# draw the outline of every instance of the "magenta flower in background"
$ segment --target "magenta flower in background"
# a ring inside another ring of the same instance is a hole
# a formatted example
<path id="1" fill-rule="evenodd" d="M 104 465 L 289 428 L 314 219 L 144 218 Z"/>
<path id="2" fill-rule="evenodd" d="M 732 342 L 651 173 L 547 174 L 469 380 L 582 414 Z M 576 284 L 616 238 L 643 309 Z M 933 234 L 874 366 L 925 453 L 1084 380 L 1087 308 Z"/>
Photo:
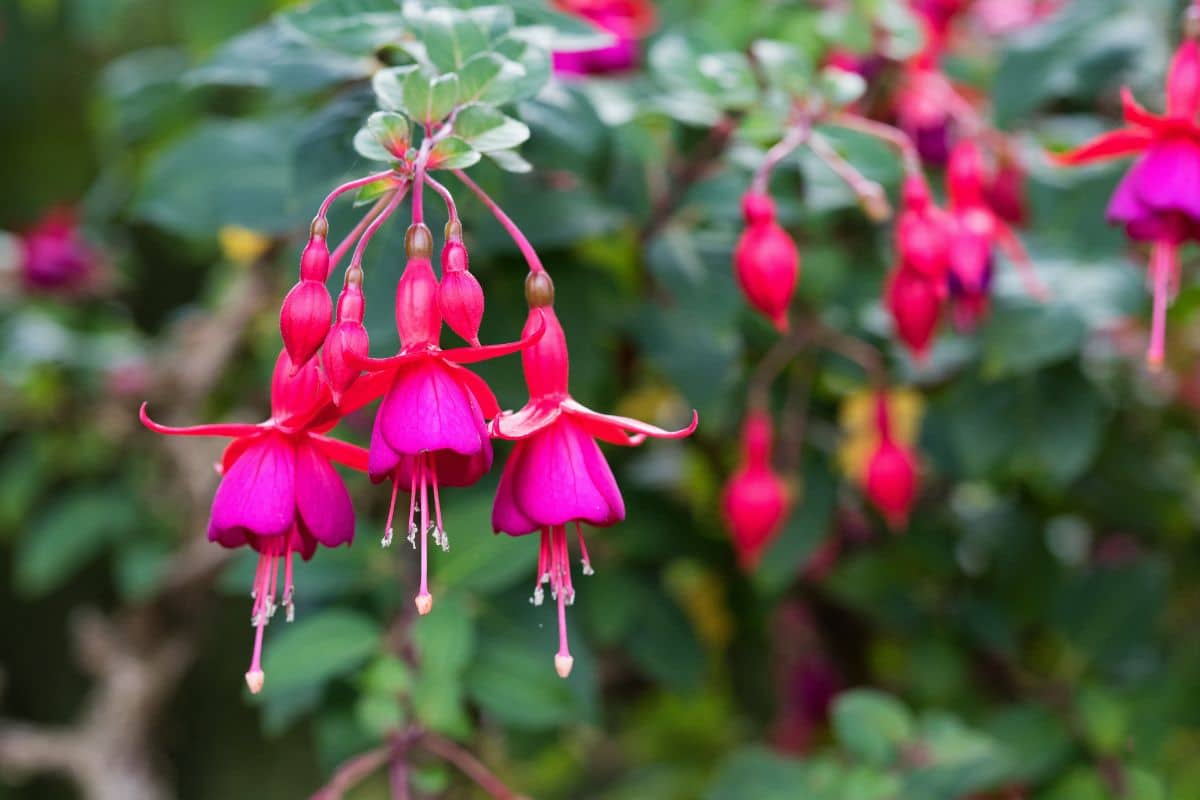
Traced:
<path id="1" fill-rule="evenodd" d="M 339 419 L 314 359 L 296 371 L 285 349 L 277 360 L 272 384 L 272 418 L 260 424 L 215 424 L 178 428 L 161 425 L 150 419 L 143 403 L 140 418 L 149 429 L 168 435 L 233 437 L 217 470 L 223 475 L 213 500 L 207 538 L 227 548 L 249 546 L 259 554 L 252 595 L 254 601 L 251 621 L 256 630 L 251 666 L 245 675 L 248 687 L 257 694 L 266 679 L 260 664 L 264 629 L 281 603 L 290 622 L 294 613 L 293 554 L 309 561 L 319 545 L 334 547 L 352 542 L 355 516 L 348 491 L 333 465 L 333 461 L 363 471 L 367 466 L 366 450 L 323 436 Z M 282 593 L 279 581 L 280 566 L 283 571 Z"/>
<path id="2" fill-rule="evenodd" d="M 21 279 L 26 288 L 36 291 L 68 291 L 83 288 L 96 278 L 102 262 L 99 254 L 82 236 L 73 210 L 61 208 L 49 211 L 30 229 L 20 236 L 21 254 L 19 265 Z"/>
<path id="3" fill-rule="evenodd" d="M 495 532 L 518 536 L 541 531 L 538 569 L 532 602 L 539 606 L 544 598 L 543 584 L 548 584 L 558 607 L 559 649 L 554 659 L 560 677 L 568 676 L 574 663 L 568 647 L 565 607 L 575 601 L 566 528 L 573 525 L 578 538 L 584 575 L 592 572 L 582 534 L 583 523 L 604 528 L 625 519 L 625 505 L 613 474 L 595 439 L 623 446 L 637 446 L 648 437 L 681 438 L 692 434 L 698 422 L 696 414 L 688 427 L 672 432 L 633 419 L 594 412 L 571 398 L 568 389 L 569 363 L 565 335 L 551 305 L 552 289 L 548 275 L 532 272 L 529 285 L 542 287 L 526 296 L 545 299 L 545 304 L 532 304 L 523 339 L 543 330 L 540 338 L 521 353 L 530 399 L 521 410 L 500 414 L 491 424 L 494 437 L 517 442 L 505 466 L 494 503 L 492 521 Z"/>
<path id="4" fill-rule="evenodd" d="M 607 46 L 591 50 L 552 53 L 555 72 L 561 75 L 595 75 L 626 71 L 636 67 L 640 58 L 639 40 L 645 36 L 654 28 L 656 17 L 654 6 L 647 0 L 557 0 L 554 4 L 559 10 L 583 18 L 614 37 L 615 41 Z"/>

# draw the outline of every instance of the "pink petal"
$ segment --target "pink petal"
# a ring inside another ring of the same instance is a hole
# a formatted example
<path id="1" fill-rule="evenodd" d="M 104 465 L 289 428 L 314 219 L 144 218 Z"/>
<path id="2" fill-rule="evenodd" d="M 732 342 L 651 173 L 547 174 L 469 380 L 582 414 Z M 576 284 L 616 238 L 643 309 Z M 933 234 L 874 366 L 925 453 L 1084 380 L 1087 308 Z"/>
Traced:
<path id="1" fill-rule="evenodd" d="M 235 437 L 250 436 L 264 431 L 268 427 L 261 425 L 243 423 L 211 424 L 183 427 L 175 427 L 163 425 L 153 421 L 148 415 L 148 403 L 144 402 L 139 411 L 139 418 L 143 425 L 154 432 L 170 435 L 191 436 L 218 436 Z"/>
<path id="2" fill-rule="evenodd" d="M 579 403 L 572 398 L 567 398 L 562 404 L 564 410 L 572 415 L 622 431 L 628 431 L 649 437 L 675 439 L 684 438 L 692 434 L 698 425 L 698 414 L 694 409 L 691 423 L 686 427 L 673 431 L 654 426 L 631 418 L 595 412 Z"/>
<path id="3" fill-rule="evenodd" d="M 361 472 L 368 471 L 368 451 L 361 447 L 324 436 L 314 434 L 310 434 L 310 439 L 327 458 L 331 460 Z"/>
<path id="4" fill-rule="evenodd" d="M 504 412 L 494 419 L 491 426 L 492 435 L 502 439 L 517 440 L 524 439 L 540 431 L 558 419 L 563 409 L 558 402 L 537 401 L 528 404 L 516 412 Z"/>
<path id="5" fill-rule="evenodd" d="M 567 418 L 561 420 L 525 441 L 527 447 L 515 476 L 514 495 L 517 505 L 523 514 L 543 527 L 581 521 L 597 526 L 608 526 L 624 518 L 624 504 L 612 472 L 594 440 Z"/>
<path id="6" fill-rule="evenodd" d="M 480 436 L 481 411 L 471 395 L 447 368 L 437 361 L 429 360 L 399 372 L 378 413 L 383 438 L 396 453 L 415 455 L 423 451 L 451 450 L 464 455 L 478 453 L 483 449 L 486 438 Z"/>
<path id="7" fill-rule="evenodd" d="M 296 504 L 295 448 L 291 441 L 280 435 L 276 434 L 263 437 L 240 456 L 223 476 L 213 501 L 209 527 L 209 539 L 220 540 L 222 534 L 237 528 L 263 536 L 277 536 L 286 533 L 294 524 Z"/>
<path id="8" fill-rule="evenodd" d="M 500 412 L 499 405 L 494 394 L 484 379 L 471 371 L 450 362 L 444 364 L 451 372 L 465 387 L 474 397 L 480 408 L 482 414 L 485 419 L 495 418 Z"/>
<path id="9" fill-rule="evenodd" d="M 354 512 L 349 494 L 344 483 L 330 462 L 312 442 L 300 442 L 296 451 L 295 481 L 296 503 L 303 526 L 319 542 L 327 547 L 334 547 L 352 540 L 354 533 Z"/>
<path id="10" fill-rule="evenodd" d="M 528 441 L 518 441 L 503 469 L 493 506 L 492 517 L 492 525 L 494 532 L 505 532 L 511 535 L 524 535 L 541 529 L 539 523 L 525 515 L 517 503 L 514 487 L 522 468 L 521 464 L 528 446 Z"/>
<path id="11" fill-rule="evenodd" d="M 1145 150 L 1153 140 L 1153 135 L 1146 131 L 1127 129 L 1119 129 L 1099 136 L 1076 149 L 1062 153 L 1050 154 L 1051 159 L 1060 166 L 1073 166 L 1135 155 Z"/>
<path id="12" fill-rule="evenodd" d="M 537 342 L 545 332 L 545 324 L 539 315 L 540 324 L 519 340 L 514 342 L 476 347 L 458 348 L 442 351 L 442 358 L 462 364 L 474 363 L 514 353 L 524 349 Z"/>

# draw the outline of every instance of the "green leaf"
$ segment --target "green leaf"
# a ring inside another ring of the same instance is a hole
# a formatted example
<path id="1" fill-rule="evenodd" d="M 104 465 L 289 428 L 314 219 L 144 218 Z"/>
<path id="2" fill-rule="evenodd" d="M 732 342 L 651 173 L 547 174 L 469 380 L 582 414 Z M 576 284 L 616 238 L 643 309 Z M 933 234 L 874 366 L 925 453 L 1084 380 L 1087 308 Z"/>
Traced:
<path id="1" fill-rule="evenodd" d="M 311 616 L 302 617 L 293 623 L 280 625 L 280 616 L 267 634 L 269 638 L 281 628 L 265 650 L 263 664 L 266 680 L 260 697 L 267 698 L 324 683 L 352 671 L 365 661 L 379 646 L 381 631 L 375 620 L 359 612 L 341 609 L 330 609 Z"/>
<path id="2" fill-rule="evenodd" d="M 519 77 L 510 74 L 506 76 L 503 84 L 497 83 L 491 93 L 485 95 L 483 99 L 493 102 L 514 102 L 535 97 L 553 74 L 550 53 L 543 48 L 510 35 L 495 42 L 493 48 L 497 53 L 519 65 L 524 71 L 524 75 Z M 498 98 L 508 95 L 503 101 Z"/>
<path id="3" fill-rule="evenodd" d="M 758 92 L 755 76 L 748 60 L 744 54 L 736 52 L 701 53 L 681 34 L 669 34 L 659 39 L 650 51 L 649 60 L 652 71 L 657 81 L 671 92 L 684 95 L 676 99 L 686 103 L 686 95 L 692 93 L 704 96 L 721 108 L 736 109 L 749 107 L 757 100 Z"/>
<path id="4" fill-rule="evenodd" d="M 705 793 L 704 800 L 794 800 L 805 796 L 804 790 L 809 784 L 807 771 L 802 763 L 759 748 L 748 748 L 734 753 L 721 765 L 713 782 Z"/>
<path id="5" fill-rule="evenodd" d="M 520 547 L 507 536 L 492 534 L 490 520 L 492 497 L 490 493 L 475 493 L 467 498 L 458 498 L 452 507 L 448 503 L 444 510 L 445 529 L 451 537 L 451 548 L 436 559 L 433 565 L 433 573 L 436 587 L 468 587 L 474 592 L 489 593 L 508 588 L 524 579 L 531 581 L 536 570 L 537 547 Z"/>
<path id="6" fill-rule="evenodd" d="M 402 159 L 412 142 L 410 120 L 401 113 L 388 111 L 374 112 L 368 119 L 367 127 L 381 146 L 395 159 Z"/>
<path id="7" fill-rule="evenodd" d="M 14 568 L 16 588 L 25 595 L 39 596 L 57 588 L 119 536 L 133 534 L 138 521 L 136 506 L 128 495 L 116 488 L 108 490 L 87 490 L 60 496 L 54 506 L 38 517 L 17 543 Z"/>
<path id="8" fill-rule="evenodd" d="M 498 150 L 486 154 L 487 157 L 503 170 L 511 173 L 522 174 L 531 172 L 533 168 L 531 164 L 515 151 L 505 150 Z"/>
<path id="9" fill-rule="evenodd" d="M 475 149 L 483 153 L 514 148 L 528 140 L 530 133 L 528 126 L 488 106 L 471 105 L 464 108 L 458 113 L 454 123 L 454 132 Z"/>
<path id="10" fill-rule="evenodd" d="M 516 94 L 521 82 L 527 75 L 525 67 L 513 60 L 494 52 L 480 53 L 467 61 L 458 72 L 460 80 L 459 99 L 463 104 L 479 101 L 501 104 L 510 101 Z"/>
<path id="11" fill-rule="evenodd" d="M 996 309 L 983 331 L 983 370 L 986 377 L 993 378 L 1032 371 L 1072 356 L 1077 352 L 1086 331 L 1085 323 L 1070 308 L 1056 304 L 1003 306 Z"/>
<path id="12" fill-rule="evenodd" d="M 458 90 L 459 80 L 457 74 L 450 73 L 434 78 L 429 85 L 428 104 L 425 108 L 422 120 L 427 123 L 437 122 L 445 118 L 454 108 L 458 101 Z"/>
<path id="13" fill-rule="evenodd" d="M 836 67 L 827 67 L 818 74 L 818 82 L 822 94 L 830 105 L 840 108 L 847 106 L 855 102 L 865 94 L 867 87 L 865 79 L 859 74 Z"/>
<path id="14" fill-rule="evenodd" d="M 293 117 L 264 120 L 225 120 L 205 123 L 158 155 L 147 165 L 145 177 L 133 203 L 133 213 L 138 217 L 187 236 L 212 236 L 221 226 L 235 224 L 263 233 L 278 233 L 290 229 L 297 221 L 294 204 L 301 200 L 292 193 L 291 138 L 297 129 Z"/>
<path id="15" fill-rule="evenodd" d="M 355 196 L 353 205 L 356 207 L 375 202 L 377 200 L 396 186 L 395 182 L 390 178 L 385 177 L 368 184 L 360 188 Z"/>
<path id="16" fill-rule="evenodd" d="M 450 594 L 439 594 L 435 601 L 435 611 L 419 619 L 414 625 L 413 640 L 421 659 L 422 674 L 431 671 L 456 674 L 469 662 L 474 650 L 474 629 L 470 610 L 458 595 Z"/>
<path id="17" fill-rule="evenodd" d="M 751 49 L 756 62 L 761 69 L 769 84 L 789 94 L 798 95 L 806 90 L 812 77 L 813 68 L 812 61 L 808 54 L 790 43 L 763 39 L 754 42 Z"/>
<path id="18" fill-rule="evenodd" d="M 469 15 L 460 10 L 436 6 L 425 13 L 422 20 L 423 40 L 430 61 L 442 72 L 454 72 L 469 60 L 487 48 L 490 38 Z"/>
<path id="19" fill-rule="evenodd" d="M 431 151 L 429 162 L 429 169 L 462 169 L 472 166 L 480 160 L 481 154 L 460 138 L 451 136 L 437 143 Z"/>
<path id="20" fill-rule="evenodd" d="M 372 79 L 372 87 L 381 108 L 413 115 L 406 103 L 405 86 L 410 76 L 417 74 L 422 74 L 418 65 L 407 65 L 377 71 Z"/>
<path id="21" fill-rule="evenodd" d="M 363 127 L 356 132 L 353 142 L 355 151 L 364 158 L 374 161 L 392 162 L 396 157 L 382 145 L 375 133 L 367 127 Z"/>
<path id="22" fill-rule="evenodd" d="M 348 81 L 368 77 L 373 66 L 371 60 L 342 53 L 318 46 L 296 31 L 276 23 L 269 23 L 234 38 L 218 49 L 210 60 L 186 74 L 185 85 L 214 85 L 256 87 L 286 96 L 310 92 Z"/>
<path id="23" fill-rule="evenodd" d="M 884 766 L 894 762 L 903 743 L 909 740 L 913 733 L 913 724 L 910 714 L 903 704 L 889 695 L 873 690 L 855 690 L 841 694 L 835 701 L 832 714 L 834 732 L 842 746 L 859 758 L 869 763 Z"/>
<path id="24" fill-rule="evenodd" d="M 319 0 L 283 12 L 276 18 L 281 26 L 294 31 L 325 48 L 361 55 L 371 55 L 381 46 L 399 41 L 408 28 L 403 12 L 394 0 Z"/>

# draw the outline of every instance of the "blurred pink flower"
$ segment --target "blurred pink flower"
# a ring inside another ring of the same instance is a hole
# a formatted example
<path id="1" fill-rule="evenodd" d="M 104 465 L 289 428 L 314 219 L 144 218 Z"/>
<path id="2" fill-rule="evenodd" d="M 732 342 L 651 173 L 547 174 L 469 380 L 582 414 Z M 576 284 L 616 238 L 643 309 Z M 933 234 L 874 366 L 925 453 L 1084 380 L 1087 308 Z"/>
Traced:
<path id="1" fill-rule="evenodd" d="M 69 291 L 81 289 L 96 278 L 101 265 L 101 258 L 98 252 L 83 239 L 73 210 L 65 208 L 57 208 L 48 212 L 31 228 L 20 237 L 22 253 L 19 265 L 21 279 L 26 288 L 36 291 Z"/>
<path id="2" fill-rule="evenodd" d="M 639 60 L 639 41 L 654 28 L 656 17 L 654 6 L 647 0 L 556 0 L 555 5 L 559 10 L 582 18 L 615 37 L 615 41 L 607 46 L 590 50 L 563 52 L 555 52 L 553 56 L 554 70 L 561 75 L 594 75 L 626 71 L 635 67 Z"/>

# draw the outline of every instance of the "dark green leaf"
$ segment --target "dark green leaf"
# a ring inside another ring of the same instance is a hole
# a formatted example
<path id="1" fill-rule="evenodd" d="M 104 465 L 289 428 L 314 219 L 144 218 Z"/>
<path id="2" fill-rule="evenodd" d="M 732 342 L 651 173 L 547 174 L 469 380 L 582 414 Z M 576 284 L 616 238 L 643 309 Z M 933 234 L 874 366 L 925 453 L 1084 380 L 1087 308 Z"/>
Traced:
<path id="1" fill-rule="evenodd" d="M 267 698 L 319 685 L 350 672 L 364 662 L 378 648 L 381 631 L 376 621 L 359 612 L 340 609 L 331 609 L 309 616 L 302 616 L 291 624 L 283 623 L 282 616 L 278 614 L 266 635 L 270 642 L 265 651 L 263 666 L 266 678 L 260 697 Z"/>
<path id="2" fill-rule="evenodd" d="M 834 731 L 841 745 L 859 758 L 876 765 L 888 765 L 896 760 L 901 746 L 913 736 L 913 722 L 909 713 L 902 703 L 890 696 L 874 690 L 855 690 L 841 694 L 835 701 L 832 713 Z"/>

